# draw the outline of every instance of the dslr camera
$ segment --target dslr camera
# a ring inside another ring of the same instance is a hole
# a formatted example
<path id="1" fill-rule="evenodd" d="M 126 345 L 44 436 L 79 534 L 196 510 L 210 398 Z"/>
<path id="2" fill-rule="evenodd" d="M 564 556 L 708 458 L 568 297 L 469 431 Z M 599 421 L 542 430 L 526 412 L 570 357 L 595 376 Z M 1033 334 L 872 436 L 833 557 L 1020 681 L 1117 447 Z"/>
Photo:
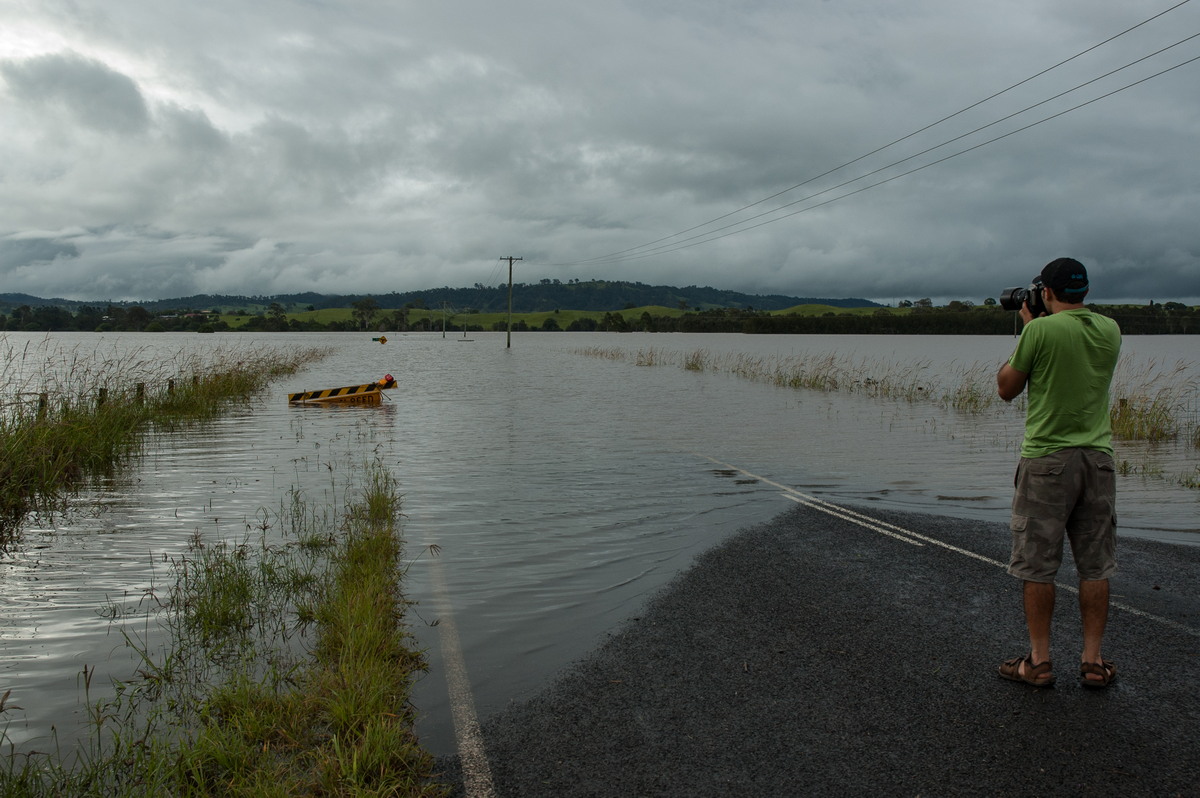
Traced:
<path id="1" fill-rule="evenodd" d="M 999 301 L 1002 308 L 1011 311 L 1018 311 L 1023 305 L 1028 304 L 1034 318 L 1049 312 L 1044 303 L 1042 294 L 1043 284 L 1040 275 L 1027 287 L 1018 287 L 1003 289 Z"/>

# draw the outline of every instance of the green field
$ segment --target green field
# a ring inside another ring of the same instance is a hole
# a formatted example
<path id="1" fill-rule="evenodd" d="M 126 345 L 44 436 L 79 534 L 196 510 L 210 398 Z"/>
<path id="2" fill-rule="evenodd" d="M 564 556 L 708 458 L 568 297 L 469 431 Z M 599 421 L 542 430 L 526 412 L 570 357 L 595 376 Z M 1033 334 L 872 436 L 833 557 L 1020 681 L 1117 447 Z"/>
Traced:
<path id="1" fill-rule="evenodd" d="M 469 330 L 492 330 L 497 324 L 507 320 L 508 314 L 504 312 L 472 313 L 447 313 L 434 309 L 408 309 L 408 320 L 410 325 L 429 319 L 434 329 L 440 329 L 444 319 L 448 328 L 461 330 L 464 323 Z M 562 330 L 578 319 L 591 318 L 598 322 L 610 311 L 555 310 L 512 314 L 514 326 L 523 321 L 529 328 L 541 328 L 547 319 L 553 318 Z M 808 304 L 769 312 L 770 315 L 822 316 L 827 314 L 866 315 L 882 310 L 900 315 L 910 313 L 911 309 L 865 307 L 861 308 L 846 308 L 827 305 Z M 334 322 L 351 322 L 354 318 L 352 308 L 346 307 L 288 312 L 284 316 L 289 320 L 327 324 Z M 610 312 L 631 321 L 640 319 L 647 313 L 652 317 L 677 317 L 697 311 L 656 305 L 623 309 Z M 219 317 L 233 329 L 241 327 L 258 313 L 252 312 L 245 314 L 224 313 Z M 374 329 L 389 328 L 388 322 L 399 309 L 391 308 L 380 308 L 375 317 Z"/>
<path id="2" fill-rule="evenodd" d="M 443 313 L 439 310 L 419 309 L 408 309 L 408 321 L 410 325 L 428 318 L 435 329 L 440 329 L 444 318 L 447 327 L 461 329 L 464 322 L 468 329 L 492 330 L 496 324 L 508 320 L 507 312 L 471 313 Z M 602 311 L 556 310 L 526 313 L 512 313 L 512 319 L 515 326 L 523 320 L 529 328 L 541 328 L 547 319 L 553 318 L 563 330 L 577 319 L 591 318 L 599 322 L 607 313 Z M 302 322 L 314 322 L 322 324 L 354 321 L 353 310 L 347 307 L 285 313 L 285 318 Z M 661 306 L 646 306 L 611 312 L 630 320 L 640 319 L 646 312 L 655 317 L 677 317 L 689 311 Z M 222 314 L 219 318 L 233 329 L 241 328 L 257 313 L 241 314 Z M 372 327 L 378 329 L 382 323 L 387 328 L 387 323 L 399 309 L 380 307 Z M 825 308 L 827 306 L 804 306 Z"/>

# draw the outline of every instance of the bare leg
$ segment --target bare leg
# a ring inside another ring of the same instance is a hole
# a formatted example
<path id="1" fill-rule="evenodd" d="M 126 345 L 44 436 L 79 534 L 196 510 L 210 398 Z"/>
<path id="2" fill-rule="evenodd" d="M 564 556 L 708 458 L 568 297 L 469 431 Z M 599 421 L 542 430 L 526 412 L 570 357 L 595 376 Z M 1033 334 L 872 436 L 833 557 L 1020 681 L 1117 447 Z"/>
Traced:
<path id="1" fill-rule="evenodd" d="M 1050 659 L 1051 624 L 1055 601 L 1055 584 L 1051 583 L 1024 581 L 1023 599 L 1025 616 L 1030 638 L 1030 659 L 1035 666 Z"/>
<path id="2" fill-rule="evenodd" d="M 1101 646 L 1107 620 L 1109 604 L 1109 580 L 1104 580 L 1081 580 L 1079 586 L 1079 599 L 1084 643 L 1082 661 L 1089 663 L 1101 663 Z M 1099 680 L 1101 676 L 1089 673 L 1088 677 Z"/>

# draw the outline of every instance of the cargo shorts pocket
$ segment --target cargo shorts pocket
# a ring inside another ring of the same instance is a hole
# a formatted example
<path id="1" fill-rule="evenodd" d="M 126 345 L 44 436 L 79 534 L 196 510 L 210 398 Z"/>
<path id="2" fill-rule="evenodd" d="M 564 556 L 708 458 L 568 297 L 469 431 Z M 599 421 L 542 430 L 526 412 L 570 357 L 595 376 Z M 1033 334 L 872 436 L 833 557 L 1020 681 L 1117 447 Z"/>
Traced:
<path id="1" fill-rule="evenodd" d="M 1052 455 L 1048 457 L 1022 460 L 1017 470 L 1013 508 L 1014 515 L 1018 515 L 1039 518 L 1064 518 L 1067 510 L 1063 479 L 1066 463 L 1061 459 Z"/>
<path id="2" fill-rule="evenodd" d="M 1052 582 L 1061 564 L 1062 554 L 1062 542 L 1061 527 L 1055 522 L 1046 522 L 1020 515 L 1013 515 L 1010 524 L 1012 535 L 1012 547 L 1008 571 L 1012 575 L 1028 581 L 1043 582 Z"/>

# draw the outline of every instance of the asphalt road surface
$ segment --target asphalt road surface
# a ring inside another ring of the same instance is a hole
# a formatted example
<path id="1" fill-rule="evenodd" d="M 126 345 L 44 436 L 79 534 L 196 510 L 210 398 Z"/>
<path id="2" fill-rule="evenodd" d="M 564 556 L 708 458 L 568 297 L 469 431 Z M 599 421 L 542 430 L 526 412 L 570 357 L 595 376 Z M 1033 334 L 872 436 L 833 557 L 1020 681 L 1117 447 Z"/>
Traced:
<path id="1" fill-rule="evenodd" d="M 1077 683 L 1081 637 L 1070 557 L 1060 574 L 1053 649 L 1057 686 L 1045 690 L 1003 680 L 995 672 L 1001 660 L 1027 652 L 1019 582 L 1004 571 L 1009 539 L 1007 525 L 861 508 L 834 516 L 830 506 L 799 505 L 770 522 L 746 530 L 700 557 L 590 656 L 575 665 L 539 695 L 482 721 L 486 766 L 463 766 L 456 757 L 440 762 L 457 795 L 514 798 L 585 796 L 846 796 L 1200 795 L 1200 547 L 1121 538 L 1104 656 L 1117 663 L 1118 679 L 1106 690 L 1085 690 Z"/>

